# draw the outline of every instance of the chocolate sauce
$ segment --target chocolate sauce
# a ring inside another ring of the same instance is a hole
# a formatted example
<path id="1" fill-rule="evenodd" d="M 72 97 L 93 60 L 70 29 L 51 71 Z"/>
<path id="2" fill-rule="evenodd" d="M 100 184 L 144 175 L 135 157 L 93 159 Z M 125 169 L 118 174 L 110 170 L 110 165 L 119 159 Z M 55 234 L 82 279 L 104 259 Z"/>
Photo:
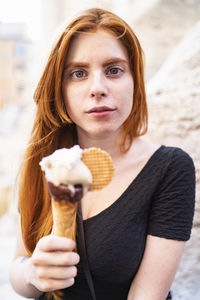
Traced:
<path id="1" fill-rule="evenodd" d="M 51 182 L 47 181 L 47 185 L 49 193 L 54 199 L 54 200 L 58 201 L 62 200 L 66 200 L 72 203 L 76 203 L 76 202 L 80 201 L 83 196 L 83 188 L 82 184 L 78 184 L 74 185 L 75 192 L 73 194 L 72 192 L 68 187 L 67 185 L 61 184 L 58 186 L 55 185 Z"/>

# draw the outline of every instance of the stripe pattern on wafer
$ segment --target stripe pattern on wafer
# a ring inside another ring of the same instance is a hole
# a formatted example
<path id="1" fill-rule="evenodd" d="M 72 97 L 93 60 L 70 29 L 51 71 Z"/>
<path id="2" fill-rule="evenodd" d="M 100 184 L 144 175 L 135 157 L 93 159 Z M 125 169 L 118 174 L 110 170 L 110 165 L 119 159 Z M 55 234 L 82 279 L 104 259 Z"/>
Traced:
<path id="1" fill-rule="evenodd" d="M 114 166 L 111 158 L 109 154 L 105 151 L 99 148 L 91 147 L 93 148 L 84 149 L 82 155 L 82 160 L 90 170 L 93 179 L 89 189 L 90 191 L 95 190 L 100 190 L 111 182 L 114 172 Z"/>

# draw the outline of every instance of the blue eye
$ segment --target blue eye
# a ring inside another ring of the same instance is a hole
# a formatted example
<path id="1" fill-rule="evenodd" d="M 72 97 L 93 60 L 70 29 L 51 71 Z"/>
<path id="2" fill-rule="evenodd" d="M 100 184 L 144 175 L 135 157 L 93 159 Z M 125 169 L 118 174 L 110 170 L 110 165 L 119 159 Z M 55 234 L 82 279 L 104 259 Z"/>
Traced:
<path id="1" fill-rule="evenodd" d="M 86 76 L 86 73 L 84 71 L 80 70 L 74 72 L 70 75 L 74 78 L 81 78 Z"/>
<path id="2" fill-rule="evenodd" d="M 121 69 L 117 67 L 112 67 L 114 68 L 110 68 L 107 73 L 107 74 L 112 75 L 118 75 L 123 71 Z"/>

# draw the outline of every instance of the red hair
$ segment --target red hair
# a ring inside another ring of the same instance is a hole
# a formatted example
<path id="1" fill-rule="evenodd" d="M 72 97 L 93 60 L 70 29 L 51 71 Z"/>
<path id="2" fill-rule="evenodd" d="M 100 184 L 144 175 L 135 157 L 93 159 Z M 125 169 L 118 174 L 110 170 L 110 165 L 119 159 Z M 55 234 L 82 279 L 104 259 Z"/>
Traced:
<path id="1" fill-rule="evenodd" d="M 20 202 L 21 221 L 23 240 L 29 255 L 31 255 L 38 241 L 41 237 L 50 233 L 52 228 L 52 220 L 51 203 L 46 186 L 44 175 L 41 171 L 39 164 L 41 158 L 50 154 L 57 149 L 63 147 L 70 147 L 78 143 L 76 133 L 76 127 L 71 122 L 67 114 L 62 95 L 62 89 L 61 89 L 64 66 L 68 51 L 71 42 L 79 33 L 84 32 L 95 31 L 101 29 L 111 32 L 119 39 L 126 49 L 128 54 L 130 66 L 134 82 L 134 90 L 132 110 L 128 118 L 123 125 L 123 135 L 120 147 L 123 152 L 128 150 L 134 138 L 143 134 L 147 131 L 147 108 L 144 81 L 143 51 L 137 38 L 133 31 L 127 23 L 111 12 L 101 9 L 94 8 L 86 11 L 74 20 L 67 26 L 55 45 L 50 55 L 42 76 L 36 89 L 34 96 L 37 106 L 37 110 L 31 137 L 25 156 L 24 162 L 21 175 L 20 192 L 19 198 Z M 59 299 L 59 291 L 51 293 L 55 299 Z"/>

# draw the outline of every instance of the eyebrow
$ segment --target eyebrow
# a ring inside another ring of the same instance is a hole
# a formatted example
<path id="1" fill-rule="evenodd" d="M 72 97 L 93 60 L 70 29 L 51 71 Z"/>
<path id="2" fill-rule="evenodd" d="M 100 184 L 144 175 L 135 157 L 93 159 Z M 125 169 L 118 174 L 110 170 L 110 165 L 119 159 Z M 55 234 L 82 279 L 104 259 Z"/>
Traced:
<path id="1" fill-rule="evenodd" d="M 119 63 L 127 64 L 129 63 L 128 60 L 120 58 L 113 57 L 108 59 L 103 63 L 103 67 Z M 74 67 L 78 67 L 82 68 L 90 66 L 89 65 L 89 63 L 78 62 L 74 61 L 73 63 L 73 61 L 68 64 L 66 64 L 64 69 L 66 69 Z"/>
<path id="2" fill-rule="evenodd" d="M 103 65 L 104 66 L 115 64 L 119 63 L 128 64 L 129 63 L 128 60 L 120 58 L 109 58 L 111 59 L 107 59 Z"/>

